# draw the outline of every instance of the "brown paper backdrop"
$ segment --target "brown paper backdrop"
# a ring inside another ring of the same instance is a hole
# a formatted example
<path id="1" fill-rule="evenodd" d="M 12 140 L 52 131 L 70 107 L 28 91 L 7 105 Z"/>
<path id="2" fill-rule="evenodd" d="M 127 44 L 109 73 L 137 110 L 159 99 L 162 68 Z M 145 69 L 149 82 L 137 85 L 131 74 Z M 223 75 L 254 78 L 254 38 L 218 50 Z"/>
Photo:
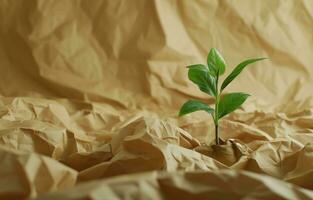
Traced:
<path id="1" fill-rule="evenodd" d="M 311 1 L 244 1 L 240 0 L 232 1 L 194 1 L 184 0 L 176 1 L 138 0 L 134 2 L 121 0 L 112 1 L 104 0 L 82 1 L 10 1 L 2 0 L 0 14 L 1 32 L 0 51 L 2 80 L 1 85 L 1 94 L 5 96 L 36 95 L 97 100 L 98 101 L 111 100 L 128 107 L 155 104 L 162 107 L 169 106 L 176 108 L 188 97 L 204 97 L 187 79 L 185 66 L 188 64 L 204 62 L 208 51 L 212 47 L 219 48 L 228 63 L 228 72 L 243 59 L 250 57 L 266 56 L 272 60 L 256 64 L 244 72 L 237 81 L 232 84 L 228 91 L 242 90 L 254 95 L 252 96 L 265 104 L 275 104 L 282 105 L 295 103 L 301 107 L 310 106 L 313 61 L 312 52 L 313 6 Z"/>
<path id="2" fill-rule="evenodd" d="M 235 182 L 242 177 L 262 185 L 262 191 L 271 190 L 270 185 L 277 187 L 276 191 L 260 198 L 286 198 L 284 191 L 292 186 L 297 194 L 291 194 L 290 199 L 312 198 L 312 169 L 313 165 L 312 144 L 313 115 L 312 111 L 313 53 L 313 1 L 273 0 L 254 1 L 236 0 L 138 0 L 134 1 L 118 0 L 19 0 L 0 0 L 0 92 L 1 96 L 0 123 L 1 153 L 9 161 L 0 170 L 0 174 L 13 167 L 17 159 L 34 166 L 32 176 L 9 176 L 0 183 L 5 184 L 8 179 L 14 187 L 0 190 L 0 197 L 7 198 L 14 194 L 18 197 L 33 197 L 65 187 L 75 187 L 70 191 L 80 191 L 74 185 L 78 182 L 152 170 L 162 170 L 170 173 L 161 177 L 147 175 L 142 185 L 160 183 L 154 189 L 155 199 L 177 194 L 178 187 L 196 199 L 197 188 L 188 188 L 189 184 L 207 184 L 198 178 L 185 180 L 185 174 L 171 174 L 171 172 L 201 170 L 207 172 L 207 176 L 229 177 L 229 173 L 235 173 Z M 226 73 L 230 72 L 234 66 L 244 59 L 254 57 L 267 57 L 271 59 L 249 66 L 226 91 L 243 91 L 252 95 L 242 109 L 227 117 L 221 124 L 222 138 L 228 141 L 226 149 L 220 150 L 198 145 L 204 142 L 210 143 L 213 139 L 213 127 L 210 118 L 201 112 L 178 119 L 175 113 L 186 99 L 196 98 L 211 102 L 187 78 L 186 64 L 205 63 L 207 53 L 213 46 L 223 54 L 228 66 Z M 245 170 L 272 176 L 288 182 L 283 186 L 264 175 L 241 174 L 231 170 Z M 87 187 L 86 193 L 68 199 L 80 199 L 91 193 L 93 187 L 102 187 L 103 182 Z M 22 164 L 11 173 L 31 173 L 26 165 Z M 122 198 L 123 192 L 108 186 L 105 190 Z M 201 199 L 215 194 L 207 192 L 211 187 L 203 187 Z M 160 181 L 166 185 L 177 179 L 180 184 L 163 188 Z M 130 182 L 138 183 L 142 179 L 132 176 Z M 124 184 L 122 176 L 116 183 Z M 230 172 L 218 171 L 230 167 Z M 39 187 L 44 183 L 52 187 Z M 241 195 L 246 196 L 248 191 L 242 191 Z M 65 181 L 60 188 L 58 181 Z M 51 178 L 41 180 L 45 175 Z M 37 159 L 25 159 L 32 156 Z M 137 187 L 138 193 L 143 189 Z"/>

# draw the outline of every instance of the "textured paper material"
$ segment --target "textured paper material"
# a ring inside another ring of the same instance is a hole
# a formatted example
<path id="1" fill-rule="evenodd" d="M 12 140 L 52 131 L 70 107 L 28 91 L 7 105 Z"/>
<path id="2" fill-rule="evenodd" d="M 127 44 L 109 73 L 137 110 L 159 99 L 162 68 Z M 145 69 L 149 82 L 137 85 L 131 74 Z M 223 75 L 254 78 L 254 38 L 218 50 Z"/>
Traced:
<path id="1" fill-rule="evenodd" d="M 313 192 L 270 177 L 249 172 L 239 172 L 219 170 L 221 171 L 205 172 L 167 173 L 160 174 L 155 172 L 154 173 L 138 174 L 130 176 L 123 176 L 106 180 L 92 182 L 80 185 L 72 189 L 42 196 L 37 200 L 64 199 L 68 200 L 77 199 L 141 199 L 181 199 L 186 200 L 190 199 L 203 200 L 215 199 L 219 200 L 230 199 L 284 199 L 304 200 L 313 198 Z"/>
<path id="2" fill-rule="evenodd" d="M 110 199 L 228 199 L 312 199 L 313 151 L 312 141 L 313 117 L 312 104 L 313 60 L 312 53 L 313 1 L 248 1 L 243 0 L 231 1 L 152 0 L 132 1 L 81 0 L 61 1 L 22 0 L 18 1 L 1 0 L 0 5 L 0 154 L 0 199 L 102 199 L 106 197 Z M 177 119 L 178 108 L 188 99 L 198 99 L 212 104 L 211 99 L 200 92 L 187 78 L 186 64 L 205 63 L 207 51 L 212 47 L 218 48 L 227 60 L 227 74 L 243 59 L 253 57 L 267 57 L 271 59 L 247 68 L 225 92 L 243 91 L 252 95 L 243 107 L 221 121 L 221 137 L 226 143 L 220 146 L 210 146 L 214 140 L 213 121 L 204 113 L 200 112 Z"/>

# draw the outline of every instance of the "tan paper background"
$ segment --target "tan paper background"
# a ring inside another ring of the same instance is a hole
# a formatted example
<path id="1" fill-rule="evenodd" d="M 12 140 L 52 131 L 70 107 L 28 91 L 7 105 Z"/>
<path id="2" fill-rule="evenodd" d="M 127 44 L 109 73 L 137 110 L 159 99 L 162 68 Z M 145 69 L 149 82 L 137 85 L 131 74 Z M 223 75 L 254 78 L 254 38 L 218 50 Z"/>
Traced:
<path id="1" fill-rule="evenodd" d="M 252 182 L 269 196 L 254 196 L 246 190 L 240 190 L 238 198 L 273 199 L 313 199 L 312 171 L 313 167 L 312 143 L 313 115 L 312 111 L 313 51 L 313 2 L 309 0 L 220 1 L 192 0 L 138 0 L 134 1 L 118 0 L 113 1 L 105 0 L 22 0 L 18 1 L 0 0 L 0 95 L 0 153 L 3 161 L 0 170 L 0 197 L 5 198 L 82 199 L 89 195 L 91 199 L 97 199 L 97 195 L 112 195 L 112 199 L 123 199 L 124 193 L 135 183 L 140 185 L 133 188 L 135 195 L 146 195 L 147 191 L 151 191 L 151 197 L 141 197 L 149 199 L 173 198 L 173 195 L 186 194 L 189 199 L 224 198 L 219 191 L 211 193 L 221 179 L 228 187 L 222 187 L 231 194 L 238 187 Z M 230 115 L 221 122 L 221 137 L 229 142 L 220 149 L 212 149 L 201 143 L 213 141 L 213 125 L 209 116 L 200 112 L 181 118 L 176 117 L 177 110 L 187 98 L 212 102 L 187 79 L 186 65 L 205 62 L 207 53 L 212 46 L 220 50 L 228 64 L 226 74 L 243 59 L 262 56 L 270 59 L 247 68 L 226 91 L 243 91 L 252 95 L 241 109 Z M 91 193 L 101 187 L 105 192 L 91 196 Z M 202 185 L 201 190 L 192 184 Z M 80 187 L 87 187 L 81 194 Z M 217 180 L 207 184 L 208 179 Z M 70 187 L 63 192 L 55 192 Z"/>

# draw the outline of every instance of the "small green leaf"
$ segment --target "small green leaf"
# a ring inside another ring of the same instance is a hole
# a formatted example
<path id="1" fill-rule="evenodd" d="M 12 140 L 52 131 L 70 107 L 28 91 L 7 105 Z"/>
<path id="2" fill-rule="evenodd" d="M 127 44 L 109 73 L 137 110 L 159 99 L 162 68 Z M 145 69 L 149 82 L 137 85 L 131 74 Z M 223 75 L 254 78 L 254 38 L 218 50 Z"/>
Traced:
<path id="1" fill-rule="evenodd" d="M 216 77 L 218 72 L 219 75 L 222 75 L 225 71 L 225 69 L 226 65 L 224 60 L 220 53 L 214 48 L 212 48 L 209 53 L 207 58 L 207 62 L 210 73 Z"/>
<path id="2" fill-rule="evenodd" d="M 218 108 L 218 115 L 219 119 L 228 114 L 232 112 L 241 106 L 250 95 L 249 94 L 241 93 L 231 93 L 224 95 L 224 96 L 219 103 Z"/>
<path id="3" fill-rule="evenodd" d="M 190 100 L 183 104 L 183 105 L 180 110 L 178 115 L 181 116 L 197 111 L 201 111 L 199 110 L 205 111 L 209 113 L 213 113 L 214 111 L 215 110 L 209 107 L 209 106 L 202 102 L 194 100 Z"/>
<path id="4" fill-rule="evenodd" d="M 249 59 L 242 62 L 238 65 L 235 68 L 227 77 L 223 82 L 221 86 L 221 91 L 225 88 L 226 88 L 227 85 L 237 77 L 246 66 L 255 62 L 266 59 L 267 58 L 256 58 L 254 59 Z"/>
<path id="5" fill-rule="evenodd" d="M 192 65 L 187 67 L 189 68 L 188 75 L 189 79 L 198 86 L 201 91 L 206 93 L 212 96 L 216 96 L 216 90 L 214 78 L 210 75 L 207 67 L 203 65 L 199 64 L 197 65 Z"/>

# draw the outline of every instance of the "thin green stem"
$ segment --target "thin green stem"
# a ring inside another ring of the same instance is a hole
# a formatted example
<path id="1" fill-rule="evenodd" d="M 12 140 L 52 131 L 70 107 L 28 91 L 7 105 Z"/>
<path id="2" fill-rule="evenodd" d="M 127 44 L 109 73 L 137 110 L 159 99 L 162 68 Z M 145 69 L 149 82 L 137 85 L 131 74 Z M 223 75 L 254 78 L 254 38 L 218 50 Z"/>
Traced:
<path id="1" fill-rule="evenodd" d="M 219 100 L 220 96 L 218 88 L 219 72 L 217 72 L 217 75 L 215 81 L 216 92 L 215 103 L 215 115 L 214 119 L 215 127 L 215 139 L 216 145 L 219 145 L 219 123 L 218 110 Z"/>
<path id="2" fill-rule="evenodd" d="M 216 145 L 219 145 L 219 126 L 217 123 L 215 126 L 215 141 Z"/>

